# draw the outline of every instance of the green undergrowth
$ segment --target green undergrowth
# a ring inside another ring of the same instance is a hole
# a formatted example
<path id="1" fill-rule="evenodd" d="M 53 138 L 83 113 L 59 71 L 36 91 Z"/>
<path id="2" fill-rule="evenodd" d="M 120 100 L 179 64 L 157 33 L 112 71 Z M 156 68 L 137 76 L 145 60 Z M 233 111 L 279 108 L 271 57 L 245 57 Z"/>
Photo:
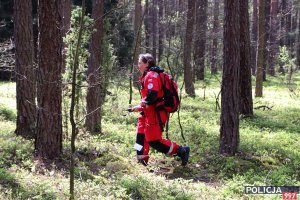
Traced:
<path id="1" fill-rule="evenodd" d="M 294 78 L 292 93 L 283 77 L 269 77 L 264 88 L 264 97 L 254 99 L 255 114 L 252 118 L 240 116 L 240 147 L 237 156 L 225 157 L 219 154 L 219 148 L 220 98 L 216 99 L 220 91 L 218 78 L 214 77 L 208 78 L 205 82 L 197 81 L 195 85 L 197 96 L 193 98 L 188 97 L 182 91 L 182 104 L 180 112 L 180 120 L 183 130 L 184 141 L 181 135 L 177 113 L 171 114 L 168 137 L 180 145 L 189 145 L 191 149 L 190 161 L 187 167 L 180 167 L 180 161 L 175 157 L 167 157 L 153 150 L 150 151 L 151 158 L 147 167 L 142 166 L 136 162 L 136 155 L 133 146 L 135 142 L 135 127 L 139 113 L 129 113 L 125 110 L 129 107 L 128 101 L 129 95 L 127 86 L 115 84 L 110 87 L 103 111 L 102 134 L 90 134 L 81 129 L 76 144 L 77 148 L 76 155 L 75 185 L 76 199 L 204 199 L 282 199 L 281 195 L 245 195 L 244 186 L 254 185 L 258 186 L 271 185 L 281 186 L 286 185 L 300 186 L 300 153 L 299 149 L 300 143 L 300 99 L 296 96 L 300 85 L 299 73 Z M 15 103 L 14 83 L 0 83 L 0 97 L 1 101 L 0 108 L 0 199 L 68 199 L 70 142 L 68 138 L 64 140 L 64 150 L 61 159 L 48 163 L 43 163 L 34 156 L 34 141 L 16 137 L 14 133 L 16 116 Z M 139 103 L 139 90 L 134 90 L 132 106 Z"/>

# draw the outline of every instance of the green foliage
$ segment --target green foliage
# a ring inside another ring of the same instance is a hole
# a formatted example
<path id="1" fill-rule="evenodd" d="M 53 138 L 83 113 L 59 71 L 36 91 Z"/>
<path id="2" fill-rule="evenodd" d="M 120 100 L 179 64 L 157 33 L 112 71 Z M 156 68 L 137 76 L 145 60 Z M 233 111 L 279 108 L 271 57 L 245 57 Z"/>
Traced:
<path id="1" fill-rule="evenodd" d="M 270 77 L 266 83 L 264 97 L 254 100 L 254 107 L 261 105 L 268 105 L 273 110 L 265 110 L 255 109 L 255 116 L 251 118 L 240 118 L 240 151 L 236 156 L 226 157 L 219 154 L 219 123 L 220 111 L 215 111 L 215 96 L 219 91 L 219 82 L 213 76 L 206 84 L 206 99 L 202 98 L 201 80 L 195 84 L 197 96 L 193 99 L 183 93 L 181 112 L 181 121 L 184 131 L 186 142 L 181 138 L 176 114 L 171 116 L 169 135 L 171 140 L 181 145 L 187 145 L 191 146 L 190 162 L 186 168 L 179 166 L 180 161 L 171 157 L 166 157 L 155 151 L 151 151 L 151 156 L 148 168 L 136 163 L 136 153 L 132 146 L 135 142 L 135 126 L 138 113 L 127 113 L 128 99 L 127 82 L 118 82 L 108 85 L 108 94 L 104 105 L 103 128 L 103 135 L 93 136 L 81 131 L 76 141 L 78 148 L 76 152 L 76 199 L 83 199 L 281 199 L 281 195 L 244 195 L 244 186 L 253 185 L 257 186 L 268 185 L 300 185 L 299 137 L 300 123 L 299 113 L 300 107 L 299 99 L 291 97 L 286 86 L 279 77 Z M 64 145 L 64 152 L 61 163 L 45 169 L 39 165 L 37 161 L 32 159 L 33 149 L 33 142 L 17 137 L 13 133 L 15 126 L 13 122 L 1 120 L 0 125 L 0 199 L 67 199 L 69 183 L 68 176 L 69 141 L 65 140 Z M 140 101 L 138 91 L 134 90 L 133 106 Z M 8 98 L 4 101 L 6 107 L 13 108 L 9 102 L 15 99 Z M 295 84 L 299 84 L 300 76 L 296 71 L 294 78 Z M 3 90 L 2 99 L 10 91 Z M 7 87 L 5 82 L 1 87 Z"/>
<path id="2" fill-rule="evenodd" d="M 102 62 L 101 75 L 101 84 L 102 88 L 101 89 L 102 99 L 104 100 L 106 95 L 106 91 L 108 87 L 110 79 L 111 79 L 113 72 L 113 70 L 116 66 L 117 62 L 117 58 L 115 55 L 115 49 L 114 49 L 109 37 L 110 36 L 105 35 L 103 38 L 102 43 L 102 59 L 101 64 Z M 104 21 L 104 30 L 107 31 L 110 29 L 110 25 L 108 20 L 106 18 Z"/>
<path id="3" fill-rule="evenodd" d="M 282 46 L 282 48 L 280 45 L 279 50 L 278 62 L 279 66 L 283 66 L 286 65 L 290 58 L 289 59 L 289 54 L 286 46 Z"/>
<path id="4" fill-rule="evenodd" d="M 31 166 L 30 165 L 28 161 L 31 160 L 33 151 L 33 143 L 26 140 L 21 137 L 16 137 L 13 132 L 15 127 L 14 126 L 11 122 L 0 122 L 0 127 L 2 127 L 0 133 L 0 147 L 1 145 L 0 154 L 0 168 L 3 167 L 9 167 L 15 163 L 26 168 Z"/>
<path id="5" fill-rule="evenodd" d="M 3 104 L 0 103 L 0 120 L 2 119 L 12 121 L 16 121 L 16 114 L 15 110 L 13 110 L 7 107 Z"/>
<path id="6" fill-rule="evenodd" d="M 81 12 L 82 8 L 80 7 L 76 7 L 76 8 L 72 10 L 71 21 L 71 28 L 64 40 L 67 46 L 66 61 L 66 67 L 64 76 L 63 76 L 66 81 L 71 79 L 72 72 L 73 68 L 73 62 L 75 54 L 77 41 L 78 40 L 78 36 L 80 25 Z M 90 38 L 93 31 L 91 27 L 92 22 L 94 21 L 88 16 L 84 16 L 83 25 L 83 29 L 82 38 L 79 49 L 79 62 L 78 81 L 82 81 L 83 77 L 84 79 L 84 74 L 86 65 L 86 61 L 89 55 L 88 48 L 87 48 L 89 41 Z"/>
<path id="7" fill-rule="evenodd" d="M 63 80 L 65 84 L 63 92 L 64 99 L 63 97 L 64 126 L 66 129 L 66 133 L 68 130 L 68 117 L 70 104 L 71 86 L 74 61 L 80 26 L 81 13 L 82 7 L 77 7 L 72 10 L 71 21 L 71 28 L 64 40 L 67 46 L 66 61 L 65 71 L 63 75 Z M 86 78 L 87 60 L 89 56 L 88 48 L 89 40 L 93 31 L 91 27 L 93 20 L 88 16 L 84 16 L 83 23 L 83 29 L 81 43 L 79 44 L 78 61 L 78 67 L 76 77 L 76 88 L 75 113 L 75 117 L 77 122 L 84 114 L 85 106 L 84 102 L 85 96 L 85 90 L 80 86 L 87 85 Z"/>
<path id="8" fill-rule="evenodd" d="M 121 8 L 116 8 L 117 6 L 122 4 L 123 2 L 116 0 L 110 1 L 105 1 L 105 13 L 108 12 L 110 13 L 106 17 L 108 20 L 110 28 L 106 30 L 106 34 L 108 39 L 110 40 L 114 50 L 118 64 L 119 68 L 117 71 L 121 69 L 125 69 L 132 64 L 132 60 L 134 44 L 134 35 L 131 16 L 132 8 L 133 2 L 127 3 Z"/>
<path id="9" fill-rule="evenodd" d="M 277 59 L 277 62 L 279 66 L 279 72 L 283 73 L 283 75 L 285 71 L 288 72 L 287 77 L 287 79 L 286 77 L 288 84 L 291 80 L 294 69 L 296 69 L 296 58 L 292 58 L 291 53 L 287 48 L 286 46 L 280 46 L 279 49 L 279 55 Z"/>
<path id="10" fill-rule="evenodd" d="M 194 198 L 192 193 L 187 186 L 189 182 L 180 179 L 166 183 L 162 177 L 158 177 L 153 180 L 148 174 L 138 175 L 135 179 L 134 177 L 126 176 L 120 180 L 121 186 L 125 188 L 127 193 L 133 199 L 159 199 L 164 200 L 162 199 L 175 200 L 189 200 Z"/>
<path id="11" fill-rule="evenodd" d="M 160 62 L 156 64 L 164 68 L 164 70 L 174 77 L 175 81 L 176 80 L 183 74 L 183 64 L 180 58 L 181 58 L 182 50 L 181 48 L 182 42 L 179 38 L 173 37 L 169 39 L 167 48 L 165 48 L 165 55 L 162 57 Z"/>

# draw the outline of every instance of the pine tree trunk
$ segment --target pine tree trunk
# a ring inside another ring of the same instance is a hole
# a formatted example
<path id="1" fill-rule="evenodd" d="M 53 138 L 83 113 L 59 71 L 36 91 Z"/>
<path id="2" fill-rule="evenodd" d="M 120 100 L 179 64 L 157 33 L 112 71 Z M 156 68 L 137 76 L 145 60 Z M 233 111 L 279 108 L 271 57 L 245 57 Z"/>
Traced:
<path id="1" fill-rule="evenodd" d="M 90 56 L 88 60 L 88 64 L 87 79 L 89 86 L 87 92 L 86 100 L 87 112 L 88 114 L 86 118 L 85 125 L 88 131 L 93 132 L 91 133 L 97 132 L 101 132 L 101 108 L 104 100 L 100 97 L 102 97 L 101 93 L 106 92 L 101 90 L 103 88 L 101 83 L 102 79 L 101 76 L 102 72 L 101 63 L 101 50 L 103 34 L 103 20 L 102 15 L 103 17 L 104 1 L 102 0 L 93 0 L 93 4 L 92 17 L 94 20 L 94 28 L 96 31 L 92 33 L 91 42 L 89 48 Z"/>
<path id="2" fill-rule="evenodd" d="M 193 80 L 193 71 L 191 63 L 192 62 L 191 58 L 191 54 L 193 37 L 194 14 L 195 10 L 195 0 L 188 0 L 188 6 L 187 17 L 186 30 L 184 46 L 184 56 L 183 54 L 184 62 L 183 60 L 184 66 L 184 76 L 185 90 L 188 95 L 193 97 L 195 96 L 195 92 Z"/>
<path id="3" fill-rule="evenodd" d="M 17 113 L 17 117 L 16 134 L 22 136 L 26 138 L 35 138 L 36 114 L 36 105 L 35 101 L 36 93 L 36 85 L 35 68 L 33 63 L 34 59 L 33 35 L 32 18 L 32 4 L 31 0 L 14 0 L 14 29 L 15 51 L 15 65 L 16 85 Z"/>
<path id="4" fill-rule="evenodd" d="M 286 16 L 285 15 L 286 19 L 285 18 L 286 22 L 286 43 L 289 48 L 288 48 L 291 52 L 292 44 L 291 45 L 292 42 L 291 34 L 292 30 L 292 24 L 291 26 L 292 20 L 291 21 L 292 15 L 292 5 L 291 1 L 287 1 Z"/>
<path id="5" fill-rule="evenodd" d="M 244 115 L 251 116 L 253 115 L 253 106 L 252 93 L 251 76 L 250 53 L 250 40 L 249 21 L 248 4 L 248 0 L 246 0 L 242 3 L 240 3 L 240 76 L 239 80 L 240 94 L 240 100 L 239 109 L 240 113 Z"/>
<path id="6" fill-rule="evenodd" d="M 286 27 L 286 20 L 287 8 L 287 4 L 286 0 L 282 0 L 281 5 L 281 18 L 280 23 L 281 29 L 280 33 L 281 31 L 280 38 L 280 46 L 288 45 L 287 44 L 287 40 L 286 42 L 287 37 L 286 36 L 287 32 Z"/>
<path id="7" fill-rule="evenodd" d="M 266 81 L 266 73 L 269 67 L 269 51 L 270 47 L 269 43 L 270 35 L 270 16 L 271 4 L 271 0 L 265 0 L 265 36 L 266 48 L 264 48 L 264 56 L 263 73 L 263 81 Z"/>
<path id="8" fill-rule="evenodd" d="M 72 4 L 71 0 L 62 0 L 62 7 L 61 5 L 62 12 L 61 10 L 62 14 L 62 31 L 63 37 L 65 37 L 67 33 L 70 29 L 71 17 Z"/>
<path id="9" fill-rule="evenodd" d="M 196 76 L 198 80 L 204 80 L 205 68 L 205 61 L 206 45 L 206 41 L 207 21 L 207 7 L 208 3 L 207 0 L 196 0 L 196 26 L 194 51 L 195 51 L 194 55 L 195 65 Z"/>
<path id="10" fill-rule="evenodd" d="M 165 27 L 163 23 L 164 19 L 164 2 L 163 0 L 159 0 L 158 4 L 159 8 L 159 19 L 158 21 L 159 25 L 158 30 L 159 28 L 159 44 L 158 57 L 158 61 L 156 62 L 160 62 L 162 60 L 163 52 L 164 54 L 163 50 L 164 50 L 163 44 L 165 32 Z"/>
<path id="11" fill-rule="evenodd" d="M 251 50 L 251 62 L 252 74 L 254 74 L 256 73 L 257 57 L 257 50 L 258 36 L 257 38 L 258 30 L 258 0 L 253 0 L 253 5 L 252 22 L 253 20 L 251 35 L 252 35 Z"/>
<path id="12" fill-rule="evenodd" d="M 298 2 L 291 2 L 292 6 L 291 4 L 290 21 L 291 21 L 290 34 L 290 48 L 293 55 L 296 55 L 296 50 L 297 34 L 297 22 L 299 13 L 298 10 Z M 291 12 L 294 11 L 293 13 Z"/>
<path id="13" fill-rule="evenodd" d="M 150 43 L 150 30 L 149 15 L 150 15 L 149 12 L 149 0 L 146 0 L 145 2 L 145 6 L 144 10 L 145 14 L 143 15 L 145 15 L 144 19 L 145 33 L 145 42 L 146 52 L 150 51 L 148 50 Z"/>
<path id="14" fill-rule="evenodd" d="M 263 73 L 264 55 L 264 48 L 266 47 L 265 38 L 265 0 L 260 0 L 259 9 L 259 29 L 258 40 L 257 59 L 257 65 L 256 70 L 257 68 L 256 77 L 256 81 L 255 96 L 258 97 L 262 97 L 263 93 Z"/>
<path id="15" fill-rule="evenodd" d="M 216 74 L 217 72 L 218 67 L 217 66 L 217 62 L 218 58 L 217 54 L 218 48 L 218 37 L 219 21 L 219 17 L 218 19 L 219 13 L 219 0 L 215 0 L 214 3 L 214 10 L 213 25 L 212 36 L 213 40 L 212 45 L 211 64 L 211 74 Z"/>
<path id="16" fill-rule="evenodd" d="M 35 148 L 38 156 L 44 158 L 54 159 L 60 156 L 62 152 L 62 114 L 61 110 L 62 96 L 61 80 L 62 60 L 62 48 L 63 44 L 60 26 L 62 18 L 58 8 L 61 5 L 59 0 L 54 0 L 50 1 L 46 0 L 39 0 L 39 46 L 38 72 L 37 97 L 38 106 L 37 119 L 37 135 Z"/>
<path id="17" fill-rule="evenodd" d="M 272 0 L 271 5 L 271 18 L 270 37 L 269 47 L 270 49 L 269 63 L 268 74 L 270 74 L 272 76 L 276 75 L 275 74 L 275 67 L 277 58 L 277 54 L 279 50 L 279 42 L 278 37 L 279 23 L 277 15 L 278 13 L 278 0 Z"/>
<path id="18" fill-rule="evenodd" d="M 240 42 L 239 38 L 240 32 L 240 26 L 239 17 L 240 11 L 239 0 L 225 0 L 224 5 L 224 58 L 221 94 L 221 114 L 220 121 L 221 125 L 220 130 L 220 153 L 224 155 L 233 155 L 238 152 L 239 144 L 239 92 L 240 50 Z"/>
<path id="19" fill-rule="evenodd" d="M 300 2 L 298 2 L 298 26 L 296 36 L 297 34 L 296 50 L 296 63 L 298 67 L 299 70 L 300 68 Z"/>
<path id="20" fill-rule="evenodd" d="M 139 88 L 140 87 L 139 80 L 140 73 L 138 69 L 138 57 L 141 52 L 141 33 L 142 13 L 141 15 L 142 9 L 141 4 L 141 0 L 135 0 L 134 20 L 134 54 L 133 59 L 134 69 L 133 80 L 133 84 L 135 88 Z"/>
<path id="21" fill-rule="evenodd" d="M 157 43 L 158 27 L 158 19 L 157 4 L 158 6 L 157 1 L 159 0 L 153 0 L 152 7 L 152 27 L 151 31 L 152 39 L 152 54 L 154 58 L 155 61 L 157 57 Z"/>

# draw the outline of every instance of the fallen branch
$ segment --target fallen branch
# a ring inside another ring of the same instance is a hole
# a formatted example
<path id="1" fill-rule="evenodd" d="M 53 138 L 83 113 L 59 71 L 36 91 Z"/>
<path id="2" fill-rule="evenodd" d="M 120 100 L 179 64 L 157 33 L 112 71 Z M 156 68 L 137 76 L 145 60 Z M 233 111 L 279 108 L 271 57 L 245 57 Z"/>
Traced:
<path id="1" fill-rule="evenodd" d="M 263 109 L 264 112 L 267 108 L 267 110 L 272 110 L 273 106 L 269 107 L 265 105 L 262 105 L 257 107 L 253 108 L 255 109 Z"/>

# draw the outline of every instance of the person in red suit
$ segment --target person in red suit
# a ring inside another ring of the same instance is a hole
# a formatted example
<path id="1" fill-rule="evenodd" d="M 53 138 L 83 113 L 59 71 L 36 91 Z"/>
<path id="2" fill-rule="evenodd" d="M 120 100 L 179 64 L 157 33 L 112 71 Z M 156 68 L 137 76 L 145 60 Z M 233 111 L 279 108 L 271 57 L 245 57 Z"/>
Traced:
<path id="1" fill-rule="evenodd" d="M 187 146 L 181 146 L 176 143 L 166 139 L 162 139 L 162 132 L 167 120 L 168 114 L 161 106 L 157 106 L 158 104 L 158 100 L 162 99 L 163 95 L 164 95 L 159 74 L 165 70 L 157 66 L 153 57 L 151 54 L 140 54 L 138 62 L 139 69 L 142 74 L 140 78 L 141 92 L 141 102 L 139 105 L 132 107 L 130 111 L 135 112 L 142 112 L 138 118 L 137 129 L 136 143 L 134 147 L 137 151 L 137 158 L 139 162 L 146 166 L 148 164 L 149 156 L 149 148 L 151 147 L 162 153 L 169 155 L 176 155 L 180 157 L 184 167 L 187 164 L 189 157 L 190 148 Z"/>

